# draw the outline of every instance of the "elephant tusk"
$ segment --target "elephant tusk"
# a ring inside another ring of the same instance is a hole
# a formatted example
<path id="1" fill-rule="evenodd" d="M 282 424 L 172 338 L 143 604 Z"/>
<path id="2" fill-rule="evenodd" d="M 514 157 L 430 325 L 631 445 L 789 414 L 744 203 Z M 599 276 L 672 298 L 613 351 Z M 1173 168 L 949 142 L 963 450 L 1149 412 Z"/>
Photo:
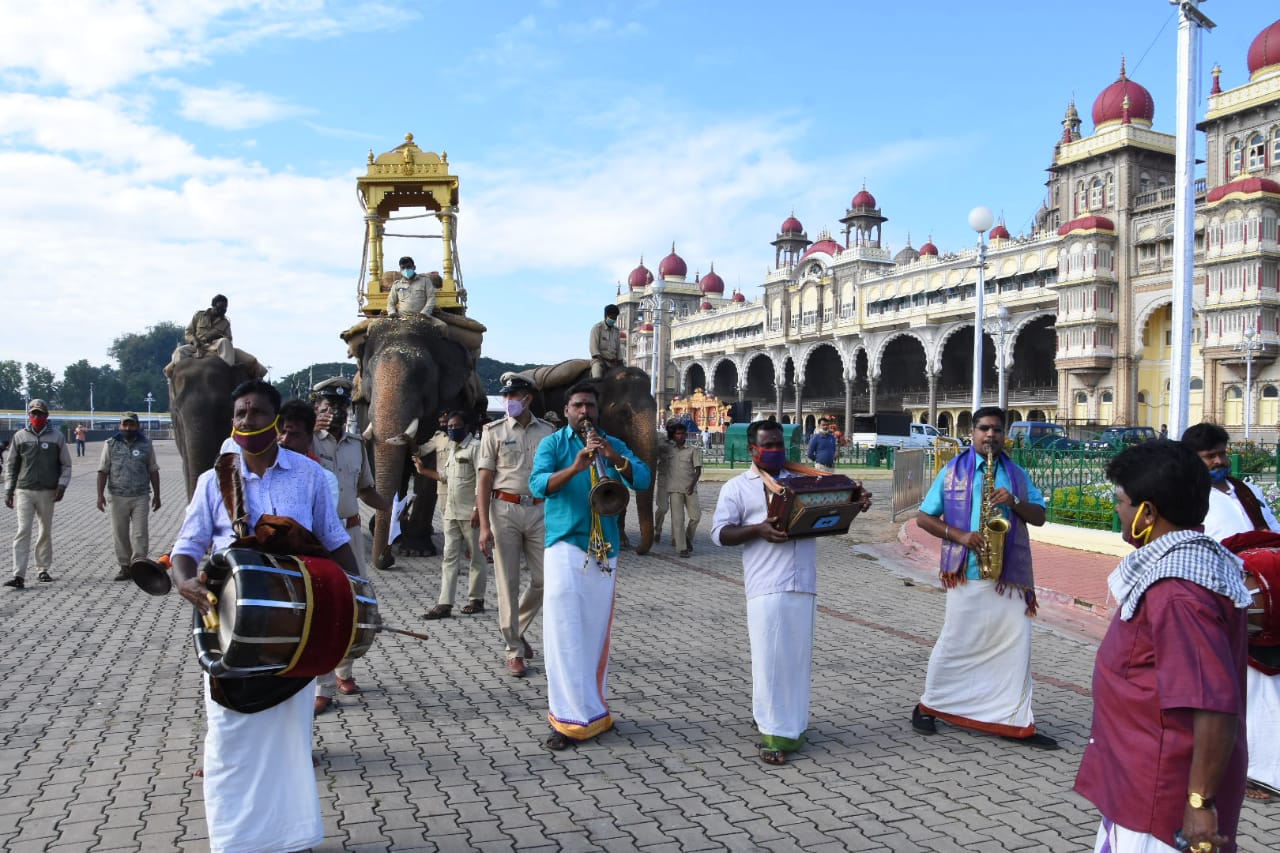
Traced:
<path id="1" fill-rule="evenodd" d="M 387 439 L 386 443 L 395 446 L 399 446 L 413 443 L 415 440 L 419 422 L 416 417 L 404 431 L 400 434 Z"/>
<path id="2" fill-rule="evenodd" d="M 373 425 L 372 420 L 364 431 L 362 437 L 367 441 L 372 439 L 373 435 Z"/>

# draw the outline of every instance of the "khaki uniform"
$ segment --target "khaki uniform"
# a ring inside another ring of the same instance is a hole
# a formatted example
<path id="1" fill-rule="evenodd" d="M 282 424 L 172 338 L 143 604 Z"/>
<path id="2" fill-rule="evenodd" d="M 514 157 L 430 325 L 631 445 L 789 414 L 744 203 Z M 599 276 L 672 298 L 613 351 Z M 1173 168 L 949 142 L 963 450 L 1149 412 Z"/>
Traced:
<path id="1" fill-rule="evenodd" d="M 14 577 L 24 577 L 30 556 L 33 525 L 36 529 L 35 559 L 37 572 L 47 572 L 52 565 L 52 523 L 57 489 L 69 486 L 72 470 L 72 462 L 66 437 L 57 429 L 49 425 L 37 435 L 29 425 L 13 435 L 6 461 L 6 495 L 14 497 L 17 527 L 12 549 Z"/>
<path id="2" fill-rule="evenodd" d="M 543 501 L 531 498 L 529 480 L 536 449 L 541 440 L 556 431 L 550 424 L 534 416 L 523 428 L 516 419 L 509 417 L 486 426 L 481 441 L 477 470 L 495 471 L 493 487 L 494 496 L 490 508 L 490 526 L 494 536 L 495 583 L 499 606 L 499 627 L 504 640 L 508 659 L 523 656 L 523 635 L 541 608 L 543 589 L 543 557 L 545 538 Z M 519 597 L 519 571 L 522 554 L 529 569 L 530 583 L 523 597 Z"/>
<path id="3" fill-rule="evenodd" d="M 668 469 L 665 484 L 672 519 L 673 543 L 679 551 L 689 550 L 701 516 L 701 512 L 695 487 L 698 475 L 703 463 L 703 450 L 687 442 L 682 449 L 671 444 L 664 449 Z M 694 494 L 688 494 L 692 488 Z"/>
<path id="4" fill-rule="evenodd" d="M 603 319 L 592 327 L 589 340 L 589 350 L 592 361 L 591 371 L 593 380 L 602 378 L 608 369 L 622 364 L 622 351 L 620 333 L 616 326 L 610 327 Z"/>
<path id="5" fill-rule="evenodd" d="M 158 473 L 152 442 L 139 435 L 132 443 L 114 435 L 105 442 L 99 460 L 98 473 L 107 475 L 106 490 L 110 496 L 110 519 L 117 562 L 121 569 L 126 569 L 135 561 L 146 558 L 149 553 L 149 497 L 152 475 Z"/>
<path id="6" fill-rule="evenodd" d="M 388 316 L 417 313 L 430 314 L 436 310 L 436 289 L 427 276 L 416 275 L 411 281 L 401 277 L 397 279 L 388 296 L 387 307 Z"/>
<path id="7" fill-rule="evenodd" d="M 186 343 L 177 347 L 172 354 L 170 363 L 165 370 L 167 376 L 175 363 L 184 358 L 215 354 L 229 366 L 244 365 L 257 378 L 264 376 L 266 371 L 252 354 L 233 347 L 230 323 L 225 316 L 216 317 L 211 308 L 196 311 L 184 333 Z"/>
<path id="8" fill-rule="evenodd" d="M 480 600 L 484 599 L 486 562 L 479 548 L 477 528 L 472 527 L 471 520 L 475 508 L 477 481 L 476 459 L 478 455 L 480 440 L 469 434 L 462 442 L 452 442 L 437 458 L 444 461 L 440 468 L 440 486 L 444 491 L 444 547 L 441 588 L 437 604 L 453 606 L 457 577 L 462 563 L 464 547 L 470 552 L 468 600 Z"/>

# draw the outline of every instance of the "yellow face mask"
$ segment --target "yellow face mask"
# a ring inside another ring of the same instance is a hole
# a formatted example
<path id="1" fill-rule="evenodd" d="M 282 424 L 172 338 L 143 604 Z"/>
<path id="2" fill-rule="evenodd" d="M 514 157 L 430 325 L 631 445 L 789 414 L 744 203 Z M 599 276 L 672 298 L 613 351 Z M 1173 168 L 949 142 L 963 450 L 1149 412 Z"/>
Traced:
<path id="1" fill-rule="evenodd" d="M 239 430 L 233 428 L 232 437 L 235 442 L 244 452 L 255 456 L 264 453 L 277 442 L 279 417 L 277 416 L 269 425 L 260 430 L 248 432 Z"/>

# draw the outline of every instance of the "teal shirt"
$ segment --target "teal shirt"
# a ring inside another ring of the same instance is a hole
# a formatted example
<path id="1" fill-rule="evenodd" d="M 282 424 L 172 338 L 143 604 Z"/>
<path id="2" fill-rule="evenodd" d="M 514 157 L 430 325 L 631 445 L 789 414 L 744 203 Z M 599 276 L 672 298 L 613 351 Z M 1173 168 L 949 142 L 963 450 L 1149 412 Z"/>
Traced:
<path id="1" fill-rule="evenodd" d="M 946 471 L 945 469 L 938 474 L 919 507 L 926 515 L 941 517 L 944 510 L 943 485 Z M 986 465 L 986 459 L 980 456 L 977 466 L 977 474 L 973 477 L 970 525 L 969 530 L 977 530 L 981 511 L 981 496 Z M 995 487 L 1013 491 L 1005 465 L 998 463 L 995 478 Z M 1028 477 L 1026 501 L 1044 507 L 1043 494 Z M 977 554 L 969 551 L 966 577 L 972 581 L 980 578 Z M 1007 517 L 1008 509 L 1000 506 L 999 510 Z"/>
<path id="2" fill-rule="evenodd" d="M 567 541 L 586 551 L 589 543 L 591 515 L 588 497 L 592 486 L 590 469 L 574 475 L 558 492 L 548 494 L 548 482 L 554 473 L 570 466 L 577 455 L 585 446 L 581 438 L 567 426 L 541 440 L 537 448 L 529 481 L 531 494 L 537 498 L 545 498 L 545 545 L 550 546 L 560 541 Z M 611 465 L 607 466 L 608 475 L 637 491 L 651 486 L 651 471 L 623 442 L 611 436 L 605 437 L 616 452 L 631 462 L 630 479 L 621 477 Z M 610 555 L 616 558 L 620 544 L 617 517 L 601 517 L 603 535 L 612 548 Z"/>

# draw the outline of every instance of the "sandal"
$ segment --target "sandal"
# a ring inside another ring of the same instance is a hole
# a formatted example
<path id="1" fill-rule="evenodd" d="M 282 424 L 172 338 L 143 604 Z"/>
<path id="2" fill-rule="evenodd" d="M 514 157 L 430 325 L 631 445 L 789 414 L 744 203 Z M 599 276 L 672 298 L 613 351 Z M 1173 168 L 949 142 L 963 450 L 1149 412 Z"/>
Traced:
<path id="1" fill-rule="evenodd" d="M 485 605 L 483 599 L 471 599 L 468 604 L 461 608 L 461 613 L 468 615 L 485 612 Z"/>
<path id="2" fill-rule="evenodd" d="M 1262 787 L 1250 781 L 1246 786 L 1245 795 L 1247 799 L 1257 802 L 1269 802 L 1275 799 L 1274 795 L 1269 791 Z"/>
<path id="3" fill-rule="evenodd" d="M 764 763 L 777 766 L 784 765 L 786 761 L 785 751 L 760 747 L 759 756 Z"/>
<path id="4" fill-rule="evenodd" d="M 544 746 L 550 750 L 555 751 L 561 751 L 576 745 L 578 741 L 568 737 L 555 730 L 544 742 Z"/>
<path id="5" fill-rule="evenodd" d="M 53 581 L 53 577 L 46 571 L 41 571 L 38 576 L 38 581 L 47 583 Z"/>
<path id="6" fill-rule="evenodd" d="M 423 618 L 429 620 L 434 620 L 451 617 L 452 605 L 442 604 L 438 604 L 423 614 Z"/>

